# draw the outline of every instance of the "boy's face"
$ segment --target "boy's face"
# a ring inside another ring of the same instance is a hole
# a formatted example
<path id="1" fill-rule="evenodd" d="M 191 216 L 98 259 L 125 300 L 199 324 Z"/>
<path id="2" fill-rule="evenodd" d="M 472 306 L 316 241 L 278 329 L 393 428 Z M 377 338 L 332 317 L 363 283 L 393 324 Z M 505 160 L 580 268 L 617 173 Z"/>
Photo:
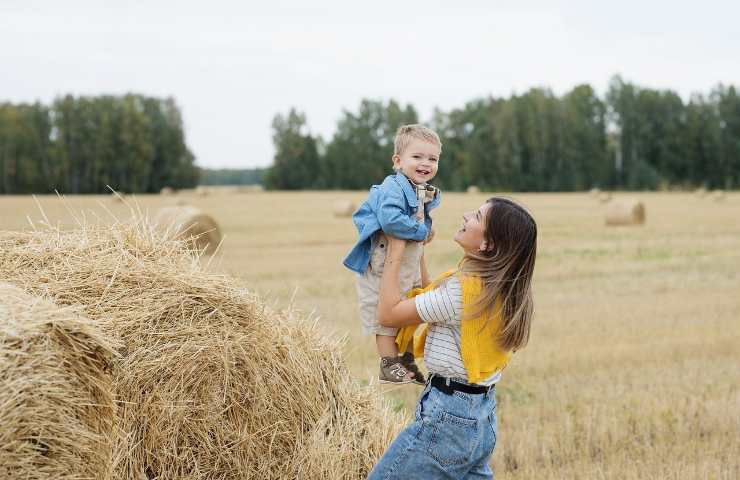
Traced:
<path id="1" fill-rule="evenodd" d="M 423 184 L 428 182 L 433 179 L 437 172 L 440 153 L 440 149 L 437 145 L 421 140 L 413 139 L 401 154 L 397 154 L 392 157 L 394 169 L 401 171 L 416 184 Z"/>

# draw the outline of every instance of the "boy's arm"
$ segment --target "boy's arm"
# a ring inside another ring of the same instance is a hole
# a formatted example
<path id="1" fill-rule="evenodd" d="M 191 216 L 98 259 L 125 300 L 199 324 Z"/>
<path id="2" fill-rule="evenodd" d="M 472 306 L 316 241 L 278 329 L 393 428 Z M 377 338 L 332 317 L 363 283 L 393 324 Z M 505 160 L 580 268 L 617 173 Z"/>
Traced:
<path id="1" fill-rule="evenodd" d="M 385 233 L 395 237 L 407 240 L 421 241 L 425 240 L 429 232 L 428 228 L 424 222 L 420 222 L 413 216 L 407 214 L 405 208 L 405 198 L 403 192 L 399 190 L 387 189 L 380 199 L 378 211 L 378 216 L 381 228 Z"/>

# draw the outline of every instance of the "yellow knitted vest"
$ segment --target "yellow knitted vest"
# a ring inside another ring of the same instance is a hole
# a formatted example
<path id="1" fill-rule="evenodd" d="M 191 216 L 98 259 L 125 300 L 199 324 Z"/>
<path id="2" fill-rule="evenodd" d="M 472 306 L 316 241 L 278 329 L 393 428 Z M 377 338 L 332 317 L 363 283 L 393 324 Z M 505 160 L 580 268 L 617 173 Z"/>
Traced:
<path id="1" fill-rule="evenodd" d="M 488 378 L 496 372 L 503 369 L 511 358 L 511 351 L 502 350 L 495 340 L 501 325 L 501 308 L 498 300 L 493 310 L 476 317 L 470 318 L 473 309 L 482 287 L 479 277 L 469 276 L 457 273 L 462 287 L 463 320 L 461 324 L 461 356 L 468 375 L 467 382 L 472 383 L 477 383 Z M 406 326 L 400 329 L 396 338 L 396 342 L 401 352 L 405 351 L 413 338 L 413 345 L 414 357 L 423 357 L 428 324 Z M 444 280 L 458 271 L 451 270 L 444 273 L 438 277 L 424 289 L 419 288 L 411 290 L 407 295 L 408 299 L 436 288 Z"/>

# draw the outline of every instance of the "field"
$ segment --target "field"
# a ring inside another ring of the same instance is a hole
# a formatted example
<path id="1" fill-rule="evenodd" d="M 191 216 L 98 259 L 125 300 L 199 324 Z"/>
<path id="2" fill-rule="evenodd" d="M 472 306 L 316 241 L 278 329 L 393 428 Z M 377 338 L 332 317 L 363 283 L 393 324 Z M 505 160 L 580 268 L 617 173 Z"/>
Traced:
<path id="1" fill-rule="evenodd" d="M 569 194 L 516 194 L 512 196 L 530 209 L 540 226 L 535 280 L 536 313 L 530 346 L 515 355 L 498 388 L 499 435 L 493 463 L 497 478 L 516 479 L 610 478 L 631 479 L 740 479 L 740 193 L 729 194 L 721 203 L 686 193 L 643 193 L 615 195 L 636 197 L 646 205 L 647 223 L 640 227 L 604 227 L 604 206 L 584 193 Z M 203 197 L 185 193 L 173 197 L 138 196 L 134 203 L 150 213 L 181 198 L 215 217 L 226 236 L 220 253 L 212 259 L 209 268 L 234 275 L 279 306 L 291 305 L 315 317 L 329 335 L 346 336 L 346 357 L 354 377 L 368 383 L 378 372 L 371 339 L 362 336 L 356 313 L 353 274 L 340 264 L 356 237 L 350 219 L 332 216 L 333 204 L 338 199 L 362 200 L 364 192 L 237 193 L 222 191 Z M 129 216 L 129 207 L 106 196 L 40 197 L 0 197 L 0 230 L 29 228 L 28 218 L 38 221 L 42 216 L 39 205 L 51 222 L 71 227 L 83 211 L 88 222 L 109 221 L 112 214 L 122 219 Z M 451 239 L 461 223 L 461 212 L 479 207 L 486 194 L 446 194 L 434 217 L 438 235 L 426 250 L 432 275 L 456 264 L 461 252 Z M 387 397 L 397 409 L 411 413 L 420 387 L 405 386 L 386 389 Z"/>

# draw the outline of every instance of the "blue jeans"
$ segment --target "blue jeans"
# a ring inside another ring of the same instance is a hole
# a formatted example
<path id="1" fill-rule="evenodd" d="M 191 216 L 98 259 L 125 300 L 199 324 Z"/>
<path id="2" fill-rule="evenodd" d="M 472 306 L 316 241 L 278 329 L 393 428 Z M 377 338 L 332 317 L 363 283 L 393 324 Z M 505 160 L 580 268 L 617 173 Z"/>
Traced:
<path id="1" fill-rule="evenodd" d="M 456 391 L 449 396 L 427 383 L 418 402 L 414 421 L 399 434 L 370 473 L 368 480 L 413 479 L 493 479 L 493 473 L 488 464 L 496 442 L 496 405 L 494 388 L 486 394 L 470 394 Z"/>

